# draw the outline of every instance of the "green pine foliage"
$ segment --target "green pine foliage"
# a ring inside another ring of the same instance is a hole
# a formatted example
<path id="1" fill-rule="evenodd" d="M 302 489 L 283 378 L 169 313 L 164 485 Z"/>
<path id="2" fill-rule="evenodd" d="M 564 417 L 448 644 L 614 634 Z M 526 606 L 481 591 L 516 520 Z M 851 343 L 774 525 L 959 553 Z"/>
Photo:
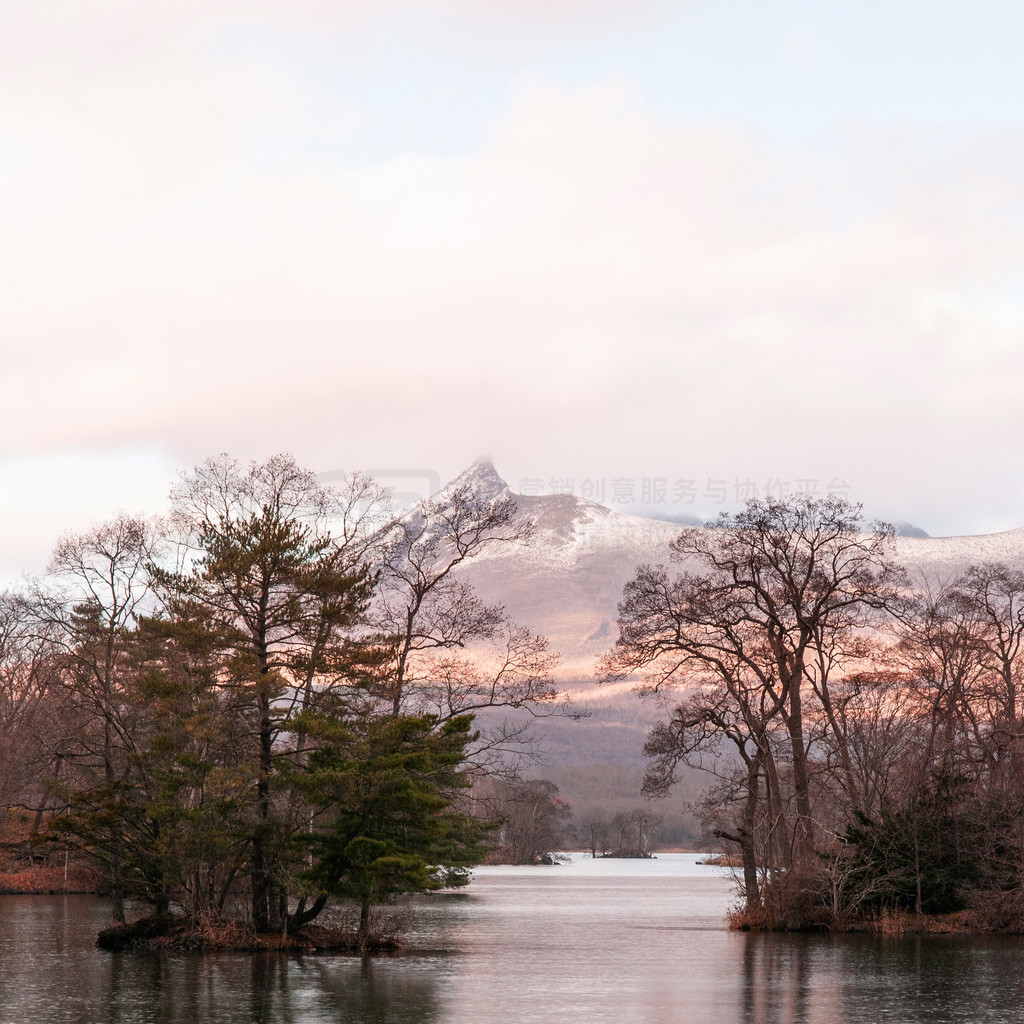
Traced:
<path id="1" fill-rule="evenodd" d="M 307 765 L 294 773 L 292 782 L 310 804 L 323 808 L 312 831 L 299 839 L 312 854 L 314 863 L 301 877 L 313 890 L 354 901 L 361 907 L 361 939 L 372 907 L 399 895 L 462 885 L 468 881 L 468 868 L 485 856 L 484 840 L 491 826 L 455 809 L 456 797 L 470 784 L 461 769 L 474 736 L 469 715 L 452 719 L 437 727 L 431 717 L 397 716 L 345 719 L 320 712 L 303 716 L 301 727 L 314 744 Z"/>

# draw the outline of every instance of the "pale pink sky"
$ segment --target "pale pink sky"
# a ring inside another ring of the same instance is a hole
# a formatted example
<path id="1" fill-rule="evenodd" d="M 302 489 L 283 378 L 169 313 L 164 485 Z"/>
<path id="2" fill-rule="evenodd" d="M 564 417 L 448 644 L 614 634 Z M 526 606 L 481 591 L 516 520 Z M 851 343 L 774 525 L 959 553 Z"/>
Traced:
<path id="1" fill-rule="evenodd" d="M 287 449 L 314 469 L 429 467 L 445 480 L 486 451 L 513 485 L 524 479 L 844 479 L 873 512 L 916 521 L 933 533 L 974 532 L 1024 525 L 1018 453 L 1024 429 L 1020 208 L 1024 139 L 1019 117 L 985 81 L 993 64 L 1007 85 L 1020 73 L 998 47 L 1013 9 L 996 3 L 989 25 L 953 4 L 921 30 L 894 17 L 871 35 L 872 5 L 841 5 L 814 20 L 800 3 L 650 3 L 634 8 L 609 3 L 315 2 L 12 2 L 0 14 L 0 177 L 3 373 L 0 377 L 0 575 L 39 567 L 56 533 L 124 509 L 157 509 L 175 471 L 222 449 L 247 459 Z"/>

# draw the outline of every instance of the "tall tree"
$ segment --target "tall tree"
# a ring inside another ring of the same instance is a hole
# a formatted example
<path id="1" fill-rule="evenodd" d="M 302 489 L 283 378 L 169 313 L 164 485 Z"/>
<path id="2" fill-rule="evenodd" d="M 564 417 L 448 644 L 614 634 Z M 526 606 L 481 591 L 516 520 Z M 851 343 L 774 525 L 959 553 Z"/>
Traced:
<path id="1" fill-rule="evenodd" d="M 866 629 L 895 602 L 904 574 L 889 558 L 890 527 L 879 525 L 865 533 L 860 508 L 840 499 L 797 496 L 787 500 L 751 500 L 740 514 L 722 516 L 712 528 L 686 531 L 671 545 L 672 556 L 689 570 L 673 577 L 664 566 L 641 566 L 626 587 L 619 611 L 620 639 L 604 663 L 605 678 L 620 678 L 640 669 L 654 690 L 677 684 L 717 688 L 729 706 L 729 722 L 741 722 L 764 767 L 777 752 L 770 743 L 776 722 L 785 733 L 793 804 L 789 864 L 800 867 L 811 862 L 814 844 L 806 705 L 814 700 L 827 721 L 832 713 L 832 684 L 838 670 L 857 661 Z"/>
<path id="2" fill-rule="evenodd" d="M 27 802 L 36 804 L 38 828 L 46 799 L 39 779 L 56 772 L 57 765 L 72 743 L 74 719 L 61 686 L 56 655 L 58 648 L 50 631 L 42 629 L 25 596 L 0 590 L 0 823 L 9 807 Z"/>
<path id="3" fill-rule="evenodd" d="M 523 538 L 525 528 L 515 520 L 515 502 L 509 497 L 483 498 L 466 484 L 421 503 L 412 512 L 393 521 L 382 537 L 384 568 L 381 591 L 376 607 L 378 627 L 391 644 L 392 657 L 386 671 L 386 687 L 393 715 L 416 706 L 420 698 L 417 687 L 425 678 L 423 656 L 460 650 L 492 638 L 505 621 L 501 607 L 485 605 L 456 573 L 459 566 L 495 545 Z"/>
<path id="4" fill-rule="evenodd" d="M 244 467 L 226 456 L 210 459 L 182 478 L 173 492 L 173 521 L 189 553 L 181 570 L 157 572 L 157 579 L 167 595 L 167 612 L 171 619 L 200 626 L 215 636 L 230 672 L 219 681 L 248 695 L 255 752 L 254 817 L 249 843 L 252 921 L 258 932 L 280 930 L 288 913 L 277 852 L 286 830 L 274 811 L 272 796 L 279 736 L 288 729 L 288 714 L 314 698 L 313 679 L 340 674 L 357 659 L 349 632 L 367 606 L 375 580 L 365 557 L 368 547 L 366 521 L 379 500 L 379 494 L 362 481 L 354 480 L 343 500 L 286 455 Z"/>
<path id="5" fill-rule="evenodd" d="M 995 562 L 969 566 L 951 585 L 974 609 L 974 618 L 979 627 L 981 672 L 975 683 L 973 699 L 988 724 L 984 736 L 985 755 L 992 763 L 994 784 L 1014 787 L 1024 761 L 1024 710 L 1021 699 L 1023 671 L 1021 654 L 1024 649 L 1024 572 Z"/>
<path id="6" fill-rule="evenodd" d="M 58 649 L 62 683 L 69 698 L 84 719 L 74 750 L 69 752 L 83 769 L 96 772 L 103 786 L 114 787 L 124 781 L 128 756 L 133 746 L 135 704 L 127 697 L 126 686 L 131 674 L 131 641 L 138 619 L 150 608 L 153 595 L 149 566 L 160 544 L 160 529 L 147 519 L 122 514 L 83 533 L 64 535 L 56 545 L 48 567 L 48 577 L 34 585 L 30 606 L 39 628 Z M 107 863 L 114 919 L 124 921 L 124 904 L 118 838 L 111 833 L 111 854 Z"/>
<path id="7" fill-rule="evenodd" d="M 532 523 L 517 514 L 516 503 L 510 495 L 486 496 L 467 484 L 448 488 L 391 523 L 381 534 L 382 570 L 379 595 L 374 605 L 374 620 L 386 657 L 381 666 L 378 692 L 393 714 L 431 714 L 439 724 L 461 715 L 485 713 L 471 757 L 478 767 L 492 772 L 513 769 L 531 752 L 528 723 L 512 723 L 488 713 L 493 709 L 527 709 L 532 716 L 551 714 L 582 715 L 559 693 L 552 678 L 559 656 L 549 651 L 546 639 L 511 621 L 502 606 L 485 604 L 459 571 L 464 565 L 505 545 L 527 542 L 532 534 Z"/>

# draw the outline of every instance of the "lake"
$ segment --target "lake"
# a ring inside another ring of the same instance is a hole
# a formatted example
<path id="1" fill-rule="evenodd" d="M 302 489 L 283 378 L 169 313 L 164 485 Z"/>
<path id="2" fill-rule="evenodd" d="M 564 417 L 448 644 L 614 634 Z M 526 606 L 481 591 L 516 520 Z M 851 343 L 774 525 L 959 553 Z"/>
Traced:
<path id="1" fill-rule="evenodd" d="M 726 931 L 723 918 L 734 898 L 730 872 L 696 864 L 696 855 L 664 854 L 651 861 L 594 860 L 578 855 L 559 867 L 480 867 L 468 889 L 416 898 L 407 954 L 394 958 L 165 953 L 104 954 L 92 945 L 109 912 L 104 901 L 91 897 L 0 897 L 0 1024 L 236 1022 L 386 1024 L 514 1024 L 611 1021 L 644 1024 L 861 1024 L 925 1022 L 992 1024 L 1024 1020 L 1024 939 L 917 937 L 751 935 Z"/>

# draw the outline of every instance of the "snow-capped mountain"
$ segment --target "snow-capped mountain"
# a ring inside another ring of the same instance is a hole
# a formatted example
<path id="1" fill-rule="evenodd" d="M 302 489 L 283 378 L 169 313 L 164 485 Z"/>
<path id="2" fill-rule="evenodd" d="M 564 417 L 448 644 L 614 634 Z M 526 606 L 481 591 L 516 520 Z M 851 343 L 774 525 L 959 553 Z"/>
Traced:
<path id="1" fill-rule="evenodd" d="M 480 460 L 450 484 L 450 488 L 468 485 L 484 498 L 511 496 L 516 504 L 516 520 L 532 529 L 529 541 L 495 545 L 463 566 L 461 571 L 485 601 L 503 604 L 514 620 L 548 637 L 553 650 L 562 652 L 564 678 L 584 681 L 592 676 L 595 657 L 611 647 L 616 637 L 615 617 L 623 585 L 641 561 L 666 557 L 668 542 L 679 534 L 680 525 L 618 513 L 595 502 L 569 494 L 523 495 L 511 489 L 488 460 Z"/>
<path id="2" fill-rule="evenodd" d="M 670 542 L 691 526 L 625 514 L 571 494 L 523 495 L 510 488 L 489 460 L 480 459 L 444 489 L 468 486 L 486 500 L 509 495 L 516 501 L 516 519 L 533 525 L 530 541 L 496 545 L 466 564 L 461 571 L 485 601 L 502 603 L 515 620 L 550 639 L 551 649 L 562 652 L 562 678 L 582 682 L 592 679 L 596 659 L 613 645 L 617 636 L 616 615 L 623 588 L 639 563 L 668 563 Z M 932 583 L 947 579 L 971 565 L 994 560 L 1024 569 L 1024 528 L 992 535 L 942 538 L 898 536 L 894 539 L 894 555 L 916 579 Z"/>

